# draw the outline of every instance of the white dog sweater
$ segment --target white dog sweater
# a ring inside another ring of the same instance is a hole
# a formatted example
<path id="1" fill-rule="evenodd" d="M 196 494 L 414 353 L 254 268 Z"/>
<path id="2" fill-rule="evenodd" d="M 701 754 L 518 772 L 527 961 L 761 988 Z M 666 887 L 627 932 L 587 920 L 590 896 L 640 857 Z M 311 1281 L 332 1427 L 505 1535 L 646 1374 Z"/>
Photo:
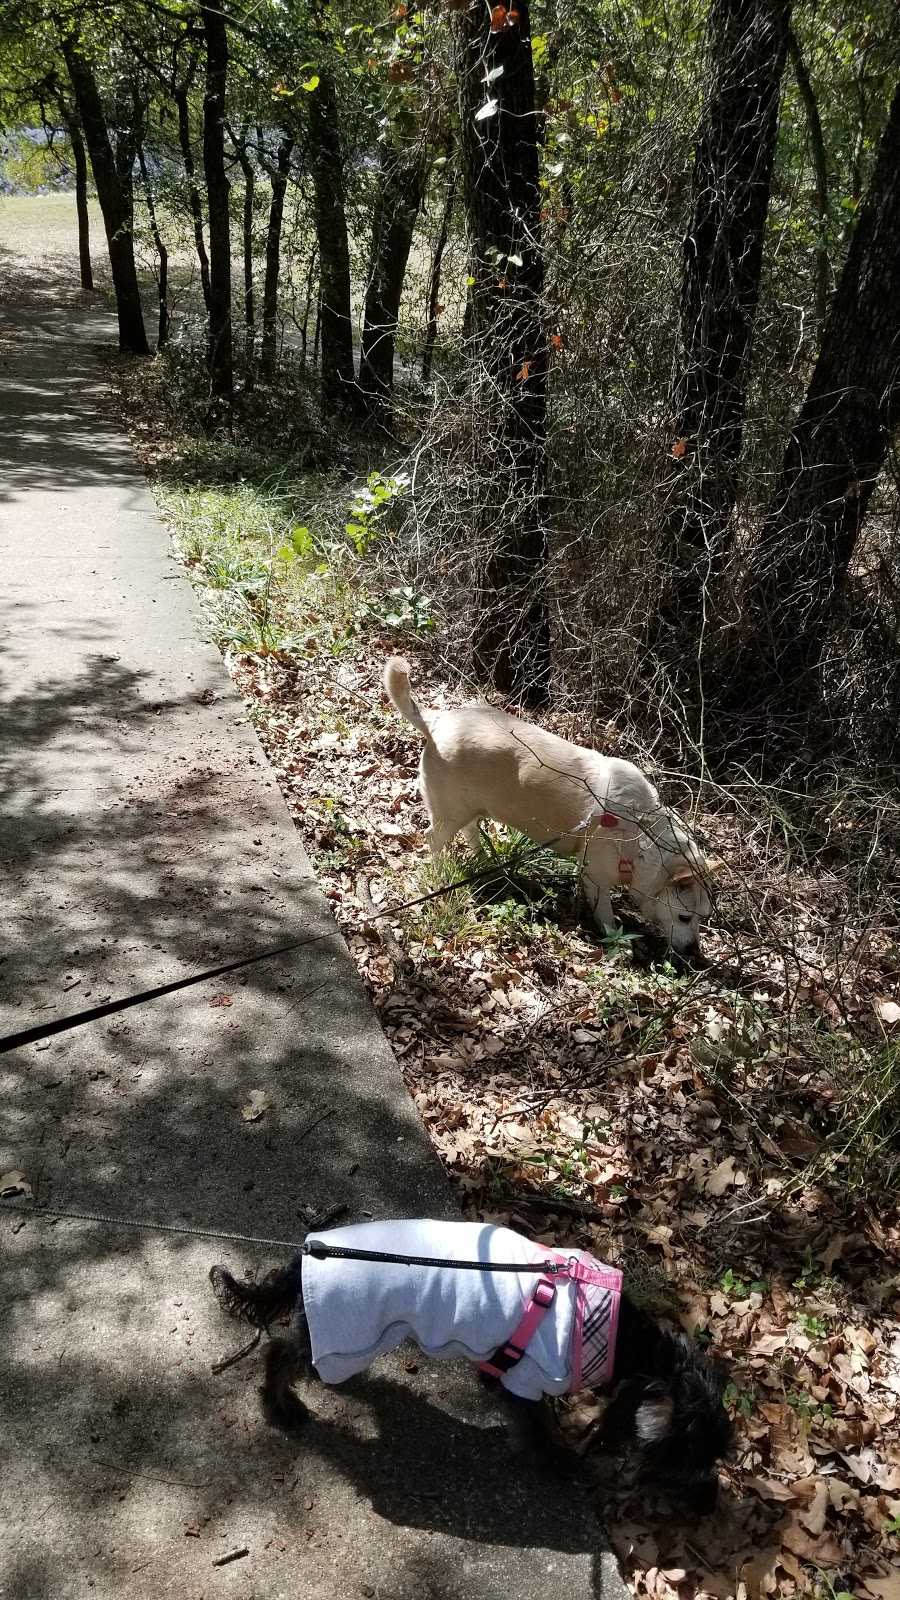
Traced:
<path id="1" fill-rule="evenodd" d="M 424 1266 L 304 1255 L 301 1292 L 310 1332 L 313 1362 L 322 1381 L 336 1384 L 368 1368 L 376 1356 L 412 1338 L 423 1352 L 440 1359 L 462 1358 L 486 1364 L 520 1329 L 542 1275 L 537 1271 L 493 1272 L 453 1267 L 453 1261 L 520 1263 L 569 1262 L 576 1279 L 564 1273 L 552 1278 L 556 1291 L 552 1306 L 541 1318 L 520 1361 L 498 1376 L 511 1392 L 531 1400 L 608 1382 L 612 1372 L 622 1274 L 581 1252 L 565 1257 L 506 1228 L 477 1223 L 400 1220 L 349 1226 L 310 1236 L 309 1242 L 410 1256 L 438 1258 L 448 1266 Z"/>

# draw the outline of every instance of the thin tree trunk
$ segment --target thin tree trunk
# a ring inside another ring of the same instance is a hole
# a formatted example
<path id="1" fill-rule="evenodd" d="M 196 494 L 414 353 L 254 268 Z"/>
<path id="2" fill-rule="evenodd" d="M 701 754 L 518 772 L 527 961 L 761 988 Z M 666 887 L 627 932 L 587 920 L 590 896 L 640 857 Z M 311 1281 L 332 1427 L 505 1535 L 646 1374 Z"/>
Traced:
<path id="1" fill-rule="evenodd" d="M 137 146 L 137 157 L 145 193 L 152 236 L 159 263 L 158 278 L 158 302 L 159 306 L 157 347 L 161 351 L 166 345 L 169 326 L 168 297 L 168 252 L 159 230 L 153 195 L 148 173 L 143 145 L 139 142 Z"/>
<path id="2" fill-rule="evenodd" d="M 244 293 L 245 356 L 248 384 L 252 384 L 252 375 L 255 350 L 255 316 L 253 262 L 253 220 L 256 179 L 255 169 L 248 153 L 248 128 L 246 123 L 237 136 L 229 127 L 229 133 L 244 179 L 244 191 L 242 213 L 242 229 Z"/>
<path id="3" fill-rule="evenodd" d="M 549 689 L 550 639 L 546 592 L 547 532 L 546 400 L 549 346 L 542 302 L 544 271 L 540 242 L 539 135 L 528 10 L 524 0 L 514 11 L 475 5 L 453 15 L 454 52 L 460 100 L 460 149 L 472 278 L 473 403 L 479 422 L 475 445 L 475 605 L 473 659 L 476 670 L 500 690 L 535 705 L 545 700 Z"/>
<path id="4" fill-rule="evenodd" d="M 210 307 L 210 269 L 204 234 L 201 196 L 196 181 L 195 166 L 191 141 L 188 90 L 184 87 L 173 91 L 178 117 L 179 138 L 188 189 L 188 194 L 205 308 L 208 315 Z"/>
<path id="5" fill-rule="evenodd" d="M 872 180 L 827 317 L 820 352 L 802 408 L 788 440 L 773 502 L 758 542 L 749 559 L 743 591 L 741 648 L 731 651 L 718 693 L 721 704 L 765 720 L 771 710 L 781 719 L 805 711 L 814 703 L 819 665 L 836 598 L 844 585 L 875 484 L 884 463 L 900 397 L 900 90 L 898 86 L 878 153 Z"/>
<path id="6" fill-rule="evenodd" d="M 430 379 L 436 341 L 443 260 L 449 238 L 453 210 L 456 198 L 456 174 L 450 162 L 448 153 L 448 178 L 439 230 L 431 265 L 427 295 L 428 311 L 422 365 L 422 383 L 427 384 Z"/>
<path id="7" fill-rule="evenodd" d="M 206 43 L 205 88 L 203 111 L 203 149 L 209 223 L 210 259 L 209 354 L 210 390 L 212 399 L 230 400 L 233 393 L 233 352 L 232 348 L 229 183 L 226 170 L 224 137 L 228 62 L 228 41 L 225 17 L 219 6 L 201 3 L 200 12 Z"/>
<path id="8" fill-rule="evenodd" d="M 80 283 L 82 290 L 93 291 L 94 287 L 90 245 L 90 228 L 88 202 L 88 170 L 85 146 L 77 125 L 73 120 L 68 126 L 69 139 L 72 147 L 75 173 Z"/>
<path id="9" fill-rule="evenodd" d="M 78 115 L 90 157 L 95 184 L 104 222 L 117 307 L 120 348 L 137 354 L 149 354 L 135 264 L 131 217 L 120 179 L 98 88 L 91 67 L 81 52 L 77 35 L 70 34 L 61 40 L 61 50 L 71 81 Z"/>
<path id="10" fill-rule="evenodd" d="M 314 243 L 311 250 L 306 282 L 303 320 L 301 332 L 302 360 L 305 368 L 307 362 L 309 315 L 313 300 L 313 286 L 315 282 L 317 265 L 317 248 Z M 317 343 L 318 331 L 318 301 L 315 326 Z M 313 355 L 313 366 L 315 363 L 315 349 Z"/>
<path id="11" fill-rule="evenodd" d="M 393 385 L 395 338 L 402 292 L 416 220 L 422 205 L 430 163 L 427 146 L 422 139 L 414 148 L 382 148 L 380 182 L 373 215 L 369 275 L 362 332 L 359 383 L 369 413 L 387 412 Z"/>
<path id="12" fill-rule="evenodd" d="M 321 391 L 326 410 L 355 405 L 355 380 L 351 312 L 351 292 L 349 246 L 346 220 L 343 160 L 334 83 L 328 68 L 323 64 L 319 69 L 320 84 L 309 94 L 309 157 L 314 189 L 314 209 L 320 266 Z"/>
<path id="13" fill-rule="evenodd" d="M 271 198 L 266 244 L 262 323 L 262 371 L 270 376 L 275 372 L 277 357 L 277 321 L 281 242 L 285 196 L 294 144 L 293 136 L 285 135 L 279 145 L 276 167 L 270 170 Z"/>
<path id="14" fill-rule="evenodd" d="M 708 22 L 708 78 L 693 167 L 691 213 L 684 244 L 681 300 L 670 393 L 671 443 L 661 482 L 664 585 L 650 640 L 676 670 L 694 664 L 702 642 L 708 605 L 726 568 L 741 451 L 750 347 L 758 301 L 791 0 L 711 0 Z"/>
<path id="15" fill-rule="evenodd" d="M 56 103 L 72 149 L 75 174 L 76 211 L 77 217 L 80 284 L 82 290 L 93 291 L 94 287 L 90 245 L 90 225 L 88 203 L 88 167 L 85 147 L 77 117 L 60 92 L 56 89 Z"/>
<path id="16" fill-rule="evenodd" d="M 829 190 L 826 151 L 818 104 L 795 32 L 791 28 L 788 33 L 787 46 L 799 92 L 806 112 L 808 130 L 815 182 L 816 231 L 816 302 L 817 340 L 821 338 L 826 315 L 830 268 L 827 233 L 828 221 Z"/>

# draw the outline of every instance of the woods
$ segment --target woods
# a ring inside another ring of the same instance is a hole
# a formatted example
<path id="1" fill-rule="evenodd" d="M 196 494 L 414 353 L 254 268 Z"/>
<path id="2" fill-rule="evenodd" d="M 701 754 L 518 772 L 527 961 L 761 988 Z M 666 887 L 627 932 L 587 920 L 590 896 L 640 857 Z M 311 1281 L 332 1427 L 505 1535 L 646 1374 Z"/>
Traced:
<path id="1" fill-rule="evenodd" d="M 441 11 L 359 6 L 347 24 L 325 10 L 184 4 L 159 12 L 17 2 L 3 13 L 4 126 L 42 128 L 51 149 L 67 148 L 79 197 L 82 286 L 92 284 L 85 202 L 88 160 L 103 219 L 123 352 L 147 353 L 146 308 L 155 303 L 159 345 L 192 346 L 202 321 L 206 347 L 202 428 L 236 440 L 266 402 L 276 414 L 300 379 L 326 436 L 387 477 L 416 463 L 415 484 L 392 531 L 391 559 L 403 582 L 435 593 L 446 651 L 471 679 L 523 704 L 586 702 L 594 714 L 664 718 L 669 746 L 726 766 L 737 737 L 744 755 L 763 763 L 776 726 L 781 759 L 801 759 L 810 719 L 824 717 L 837 749 L 867 721 L 870 754 L 894 751 L 900 692 L 896 607 L 897 488 L 890 468 L 897 361 L 897 106 L 900 24 L 885 4 L 862 25 L 791 0 L 718 0 L 668 16 L 576 7 L 570 14 L 453 0 Z M 872 717 L 859 719 L 859 697 L 873 696 Z"/>

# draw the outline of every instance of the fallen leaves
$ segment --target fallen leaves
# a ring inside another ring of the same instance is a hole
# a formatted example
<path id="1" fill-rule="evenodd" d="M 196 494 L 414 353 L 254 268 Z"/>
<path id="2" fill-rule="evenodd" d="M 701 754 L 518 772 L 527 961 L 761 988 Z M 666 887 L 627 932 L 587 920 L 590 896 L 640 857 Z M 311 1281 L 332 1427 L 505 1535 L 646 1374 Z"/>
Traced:
<path id="1" fill-rule="evenodd" d="M 25 1178 L 23 1173 L 17 1170 L 12 1170 L 0 1176 L 0 1198 L 12 1198 L 17 1197 L 32 1198 L 32 1187 Z"/>
<path id="2" fill-rule="evenodd" d="M 271 1095 L 261 1090 L 251 1090 L 248 1099 L 241 1109 L 242 1120 L 249 1122 L 255 1121 L 262 1117 L 266 1111 L 274 1105 L 274 1101 Z"/>
<path id="3" fill-rule="evenodd" d="M 900 1512 L 900 1340 L 892 1319 L 900 1290 L 897 1223 L 870 1214 L 850 1222 L 804 1176 L 805 1163 L 819 1155 L 832 1085 L 778 1015 L 799 1004 L 817 1031 L 840 1028 L 854 1006 L 879 1039 L 900 1020 L 878 971 L 853 995 L 811 945 L 801 983 L 745 952 L 739 996 L 708 974 L 687 987 L 600 949 L 561 899 L 558 924 L 486 913 L 484 902 L 441 903 L 391 921 L 406 960 L 398 963 L 372 936 L 371 912 L 356 895 L 363 871 L 376 909 L 421 894 L 421 842 L 426 821 L 414 788 L 418 741 L 364 709 L 377 701 L 381 659 L 352 659 L 341 659 L 341 681 L 311 660 L 290 680 L 278 661 L 235 660 L 233 674 L 260 714 L 254 719 L 403 1072 L 415 1105 L 468 1215 L 510 1224 L 561 1248 L 584 1247 L 635 1269 L 668 1316 L 730 1363 L 738 1444 L 715 1524 L 690 1537 L 663 1518 L 617 1463 L 595 1453 L 601 1402 L 574 1396 L 561 1411 L 560 1426 L 597 1480 L 597 1503 L 636 1594 L 666 1600 L 713 1594 L 725 1600 L 783 1600 L 814 1592 L 823 1573 L 844 1575 L 861 1600 L 900 1600 L 891 1586 L 900 1540 L 888 1528 Z M 252 1122 L 272 1107 L 270 1096 L 253 1089 L 240 1113 Z M 448 704 L 445 685 L 436 684 L 424 703 Z M 736 834 L 728 853 L 736 860 L 745 841 Z M 803 916 L 794 873 L 795 916 Z"/>

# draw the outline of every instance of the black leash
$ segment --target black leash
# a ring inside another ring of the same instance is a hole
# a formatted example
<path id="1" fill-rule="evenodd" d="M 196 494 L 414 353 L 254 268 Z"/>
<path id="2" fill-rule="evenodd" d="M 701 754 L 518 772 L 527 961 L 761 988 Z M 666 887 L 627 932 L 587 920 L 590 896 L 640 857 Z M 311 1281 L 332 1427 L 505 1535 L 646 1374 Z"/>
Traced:
<path id="1" fill-rule="evenodd" d="M 564 1275 L 568 1270 L 568 1263 L 547 1260 L 537 1263 L 503 1263 L 409 1256 L 327 1244 L 319 1239 L 308 1240 L 300 1245 L 295 1241 L 233 1233 L 207 1228 L 122 1217 L 4 1199 L 0 1203 L 0 1215 L 9 1212 L 25 1215 L 35 1220 L 80 1220 L 112 1226 L 245 1243 L 252 1243 L 286 1249 L 318 1259 L 335 1258 L 394 1264 L 492 1272 L 507 1272 Z"/>
<path id="2" fill-rule="evenodd" d="M 335 928 L 327 932 L 254 954 L 137 994 L 110 1001 L 95 1007 L 0 1038 L 0 1054 L 34 1043 L 248 966 L 286 954 L 336 936 L 339 930 Z M 367 917 L 367 921 L 380 920 L 403 912 L 460 889 L 497 872 L 499 863 L 491 862 L 463 878 L 404 903 L 387 907 Z M 515 866 L 568 837 L 583 831 L 592 820 L 588 817 L 574 829 L 564 831 L 542 845 L 534 845 L 502 865 L 507 868 Z"/>
<path id="3" fill-rule="evenodd" d="M 568 1260 L 564 1262 L 547 1260 L 536 1263 L 506 1263 L 412 1256 L 384 1252 L 370 1251 L 335 1245 L 327 1245 L 322 1240 L 312 1239 L 306 1241 L 300 1248 L 301 1255 L 310 1255 L 318 1259 L 333 1258 L 415 1266 L 447 1268 L 488 1272 L 511 1272 L 520 1273 L 531 1272 L 550 1275 L 566 1275 L 569 1270 Z"/>

